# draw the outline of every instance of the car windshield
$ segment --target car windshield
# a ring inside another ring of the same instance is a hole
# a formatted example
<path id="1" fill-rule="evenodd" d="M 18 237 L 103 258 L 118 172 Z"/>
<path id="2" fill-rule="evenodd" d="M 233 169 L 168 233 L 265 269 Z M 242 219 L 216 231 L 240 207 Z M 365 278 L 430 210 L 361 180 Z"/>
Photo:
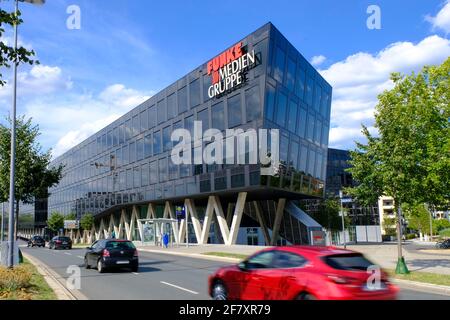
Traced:
<path id="1" fill-rule="evenodd" d="M 368 260 L 361 254 L 342 254 L 336 255 L 326 256 L 324 259 L 325 263 L 331 267 L 338 270 L 362 270 L 366 271 L 369 267 L 375 265 Z"/>
<path id="2" fill-rule="evenodd" d="M 108 249 L 135 249 L 135 247 L 133 243 L 132 242 L 118 241 L 109 241 L 111 242 L 107 242 L 106 247 Z"/>

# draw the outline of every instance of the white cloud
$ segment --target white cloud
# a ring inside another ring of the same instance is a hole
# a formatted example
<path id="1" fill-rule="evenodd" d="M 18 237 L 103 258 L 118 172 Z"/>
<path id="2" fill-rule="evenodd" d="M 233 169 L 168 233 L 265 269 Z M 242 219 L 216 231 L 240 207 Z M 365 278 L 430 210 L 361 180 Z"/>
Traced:
<path id="1" fill-rule="evenodd" d="M 439 29 L 444 31 L 446 34 L 450 34 L 450 0 L 447 0 L 442 8 L 435 17 L 428 15 L 425 18 L 425 20 L 431 23 L 434 31 Z"/>
<path id="2" fill-rule="evenodd" d="M 42 138 L 50 145 L 54 145 L 53 156 L 57 157 L 116 120 L 124 114 L 149 98 L 151 93 L 145 93 L 132 89 L 127 88 L 123 85 L 119 84 L 115 84 L 107 87 L 103 91 L 96 95 L 90 94 L 79 95 L 73 94 L 67 94 L 60 98 L 51 97 L 49 98 L 39 98 L 29 102 L 26 106 L 26 115 L 38 123 L 45 134 Z"/>
<path id="3" fill-rule="evenodd" d="M 362 52 L 351 55 L 344 60 L 331 65 L 328 69 L 319 71 L 333 87 L 332 122 L 332 128 L 330 134 L 330 146 L 341 148 L 354 148 L 354 140 L 362 142 L 361 123 L 373 129 L 374 115 L 374 109 L 377 103 L 377 96 L 385 90 L 392 88 L 393 84 L 389 79 L 391 72 L 399 72 L 407 74 L 413 71 L 419 71 L 424 65 L 433 65 L 442 63 L 450 54 L 450 40 L 434 35 L 424 39 L 418 43 L 404 42 L 393 43 L 377 53 L 373 54 Z"/>
<path id="4" fill-rule="evenodd" d="M 28 71 L 18 72 L 17 78 L 18 82 L 18 92 L 21 98 L 29 96 L 33 96 L 41 94 L 46 94 L 55 92 L 59 90 L 66 90 L 71 89 L 73 84 L 69 77 L 65 76 L 60 68 L 44 65 L 35 65 Z M 0 98 L 11 97 L 12 91 L 12 79 L 9 79 L 4 87 L 0 87 Z"/>
<path id="5" fill-rule="evenodd" d="M 322 63 L 326 61 L 326 57 L 322 55 L 320 55 L 312 57 L 311 62 L 312 65 L 314 66 L 318 66 L 322 64 Z"/>

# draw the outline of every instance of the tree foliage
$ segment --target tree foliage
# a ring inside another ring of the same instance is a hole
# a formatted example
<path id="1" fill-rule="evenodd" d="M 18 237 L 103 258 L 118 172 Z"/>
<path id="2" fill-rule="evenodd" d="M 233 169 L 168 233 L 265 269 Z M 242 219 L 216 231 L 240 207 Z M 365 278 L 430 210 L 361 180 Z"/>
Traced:
<path id="1" fill-rule="evenodd" d="M 64 217 L 61 213 L 55 212 L 54 212 L 48 220 L 47 223 L 49 229 L 55 232 L 57 232 L 64 227 L 64 222 L 65 218 Z"/>
<path id="2" fill-rule="evenodd" d="M 5 27 L 12 27 L 16 24 L 19 25 L 24 21 L 20 18 L 21 14 L 19 10 L 17 17 L 14 13 L 10 13 L 0 9 L 0 86 L 4 86 L 6 82 L 3 79 L 1 71 L 4 68 L 10 68 L 15 60 L 18 64 L 23 63 L 32 65 L 35 64 L 39 64 L 39 62 L 31 58 L 36 54 L 33 50 L 28 50 L 23 47 L 19 47 L 15 51 L 14 47 L 6 43 L 3 39 L 4 39 L 3 35 L 5 32 Z"/>
<path id="3" fill-rule="evenodd" d="M 15 200 L 31 204 L 35 198 L 44 198 L 48 197 L 48 189 L 59 183 L 62 176 L 63 167 L 49 168 L 51 160 L 51 150 L 43 152 L 41 147 L 37 140 L 39 134 L 39 127 L 32 124 L 31 119 L 26 120 L 22 117 L 17 119 L 16 124 L 16 152 L 15 175 Z M 11 134 L 10 128 L 0 124 L 0 196 L 1 200 L 6 201 L 9 195 Z M 11 123 L 10 118 L 8 122 Z"/>
<path id="4" fill-rule="evenodd" d="M 91 230 L 94 224 L 94 217 L 92 214 L 88 213 L 84 215 L 83 215 L 80 221 L 80 225 L 83 230 L 87 230 L 87 231 Z"/>
<path id="5" fill-rule="evenodd" d="M 348 190 L 361 203 L 365 204 L 376 201 L 381 195 L 388 195 L 393 197 L 396 205 L 407 203 L 412 205 L 425 203 L 435 206 L 444 206 L 449 203 L 450 193 L 450 134 L 449 130 L 450 108 L 450 58 L 440 66 L 425 67 L 419 74 L 412 73 L 408 76 L 403 76 L 397 73 L 391 76 L 395 88 L 384 92 L 380 95 L 375 115 L 375 127 L 378 131 L 378 135 L 374 136 L 363 126 L 363 132 L 367 140 L 367 144 L 357 144 L 357 149 L 351 153 L 350 163 L 352 167 L 348 170 L 359 184 L 357 187 Z"/>

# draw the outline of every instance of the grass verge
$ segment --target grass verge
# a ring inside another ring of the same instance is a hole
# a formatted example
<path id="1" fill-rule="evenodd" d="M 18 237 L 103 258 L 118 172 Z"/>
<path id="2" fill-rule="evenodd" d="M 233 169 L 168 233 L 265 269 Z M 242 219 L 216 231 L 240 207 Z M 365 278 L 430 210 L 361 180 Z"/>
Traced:
<path id="1" fill-rule="evenodd" d="M 206 252 L 208 253 L 203 253 L 203 255 L 212 256 L 222 257 L 239 259 L 243 260 L 247 258 L 249 256 L 247 255 L 239 254 L 220 252 Z"/>
<path id="2" fill-rule="evenodd" d="M 413 271 L 409 274 L 405 275 L 399 275 L 395 273 L 395 270 L 386 270 L 390 277 L 396 279 L 405 280 L 424 283 L 438 285 L 446 286 L 450 286 L 450 275 L 437 274 L 433 273 Z"/>
<path id="3" fill-rule="evenodd" d="M 25 271 L 30 273 L 31 277 L 26 287 L 24 288 L 19 288 L 15 290 L 0 290 L 0 300 L 57 300 L 57 296 L 49 286 L 42 275 L 37 271 L 36 267 L 31 264 L 27 259 L 24 259 L 24 263 L 20 265 Z"/>

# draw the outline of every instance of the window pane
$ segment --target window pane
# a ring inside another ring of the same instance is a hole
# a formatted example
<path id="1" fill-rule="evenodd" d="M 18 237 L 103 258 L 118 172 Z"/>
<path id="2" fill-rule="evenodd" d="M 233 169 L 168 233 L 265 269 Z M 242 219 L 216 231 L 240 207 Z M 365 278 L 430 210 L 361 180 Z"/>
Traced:
<path id="1" fill-rule="evenodd" d="M 126 172 L 126 189 L 132 189 L 133 187 L 133 171 L 132 169 L 128 169 Z"/>
<path id="2" fill-rule="evenodd" d="M 112 147 L 113 143 L 113 138 L 112 131 L 109 131 L 107 135 L 107 147 L 108 149 Z"/>
<path id="3" fill-rule="evenodd" d="M 144 132 L 148 127 L 148 110 L 146 110 L 142 112 L 140 116 L 140 132 Z"/>
<path id="4" fill-rule="evenodd" d="M 125 126 L 125 141 L 128 141 L 132 136 L 132 126 L 131 119 L 130 119 L 126 121 Z"/>
<path id="5" fill-rule="evenodd" d="M 139 116 L 137 115 L 133 117 L 132 122 L 132 136 L 139 134 L 140 126 Z"/>
<path id="6" fill-rule="evenodd" d="M 314 109 L 318 112 L 320 111 L 321 99 L 322 91 L 321 86 L 317 83 L 315 84 L 314 101 Z"/>
<path id="7" fill-rule="evenodd" d="M 163 129 L 163 152 L 168 151 L 172 148 L 171 135 L 171 128 L 170 126 Z"/>
<path id="8" fill-rule="evenodd" d="M 266 118 L 272 121 L 274 120 L 275 100 L 275 95 L 276 91 L 274 87 L 268 84 L 266 90 L 267 90 L 266 103 Z"/>
<path id="9" fill-rule="evenodd" d="M 329 138 L 329 127 L 327 126 L 325 126 L 321 129 L 323 130 L 322 135 L 322 146 L 324 147 L 328 146 Z"/>
<path id="10" fill-rule="evenodd" d="M 134 142 L 130 144 L 130 151 L 129 149 L 130 155 L 130 163 L 132 163 L 136 162 L 136 146 Z"/>
<path id="11" fill-rule="evenodd" d="M 168 120 L 177 116 L 177 111 L 176 98 L 176 94 L 174 93 L 167 97 L 167 104 Z"/>
<path id="12" fill-rule="evenodd" d="M 147 135 L 144 139 L 144 157 L 147 158 L 152 156 L 152 138 L 151 134 L 149 135 Z"/>
<path id="13" fill-rule="evenodd" d="M 168 177 L 167 158 L 165 158 L 159 160 L 159 168 L 160 182 L 163 182 L 168 180 Z"/>
<path id="14" fill-rule="evenodd" d="M 197 79 L 190 83 L 190 104 L 191 108 L 192 108 L 200 104 L 200 83 L 199 79 Z"/>
<path id="15" fill-rule="evenodd" d="M 286 121 L 287 99 L 286 95 L 280 92 L 279 91 L 278 95 L 276 113 L 276 123 L 284 128 Z"/>
<path id="16" fill-rule="evenodd" d="M 134 184 L 133 182 L 134 188 L 137 188 L 141 187 L 141 176 L 140 167 L 135 167 L 133 171 L 133 178 Z"/>
<path id="17" fill-rule="evenodd" d="M 203 101 L 205 102 L 209 100 L 208 90 L 212 84 L 211 76 L 207 75 L 204 75 L 203 78 Z"/>
<path id="18" fill-rule="evenodd" d="M 308 166 L 307 173 L 313 176 L 314 176 L 315 172 L 316 153 L 316 152 L 310 149 L 309 151 Z"/>
<path id="19" fill-rule="evenodd" d="M 180 114 L 188 110 L 187 99 L 187 87 L 185 86 L 178 91 L 178 113 Z"/>
<path id="20" fill-rule="evenodd" d="M 299 66 L 297 69 L 296 87 L 295 90 L 296 95 L 302 100 L 304 100 L 306 76 L 306 71 Z"/>
<path id="21" fill-rule="evenodd" d="M 158 131 L 153 134 L 153 154 L 156 155 L 161 153 L 161 133 L 162 132 Z"/>
<path id="22" fill-rule="evenodd" d="M 212 109 L 212 127 L 215 128 L 219 130 L 224 130 L 225 128 L 224 109 L 224 104 L 225 103 L 221 102 L 211 107 L 213 108 Z"/>
<path id="23" fill-rule="evenodd" d="M 276 50 L 275 62 L 274 75 L 274 79 L 281 83 L 283 83 L 285 65 L 285 61 L 286 57 L 285 53 L 281 48 L 277 47 Z"/>
<path id="24" fill-rule="evenodd" d="M 306 99 L 305 99 L 307 104 L 312 107 L 313 101 L 313 92 L 314 80 L 310 77 L 308 75 L 307 79 L 306 92 Z"/>
<path id="25" fill-rule="evenodd" d="M 115 129 L 114 127 L 113 134 L 113 147 L 116 147 L 118 145 L 119 141 L 119 129 L 117 126 Z"/>
<path id="26" fill-rule="evenodd" d="M 169 161 L 169 178 L 170 180 L 174 180 L 178 178 L 178 168 L 179 166 L 174 164 L 171 160 L 170 158 Z"/>
<path id="27" fill-rule="evenodd" d="M 288 124 L 288 130 L 294 133 L 296 132 L 297 118 L 297 112 L 298 108 L 297 104 L 293 101 L 291 100 L 289 104 Z"/>
<path id="28" fill-rule="evenodd" d="M 296 170 L 298 170 L 298 160 L 299 148 L 299 144 L 296 142 L 292 142 L 291 145 L 291 149 L 289 153 L 290 155 L 290 166 Z"/>
<path id="29" fill-rule="evenodd" d="M 154 184 L 159 182 L 158 167 L 158 162 L 156 161 L 152 162 L 151 162 L 149 167 L 150 167 L 149 173 L 150 179 L 150 184 Z"/>
<path id="30" fill-rule="evenodd" d="M 235 96 L 228 99 L 228 124 L 229 128 L 232 128 L 236 126 L 241 125 L 242 121 L 241 97 L 240 94 L 239 94 Z"/>
<path id="31" fill-rule="evenodd" d="M 209 114 L 208 109 L 207 109 L 200 111 L 197 115 L 197 121 L 201 121 L 202 123 L 203 132 L 204 132 L 209 129 Z"/>
<path id="32" fill-rule="evenodd" d="M 306 127 L 307 117 L 307 112 L 305 109 L 301 108 L 300 109 L 298 119 L 297 123 L 298 121 L 297 129 L 297 133 L 301 138 L 305 138 Z"/>
<path id="33" fill-rule="evenodd" d="M 312 142 L 314 137 L 315 117 L 311 114 L 308 114 L 307 127 L 307 136 L 306 138 Z"/>
<path id="34" fill-rule="evenodd" d="M 137 160 L 139 161 L 143 159 L 144 155 L 144 141 L 143 139 L 139 139 L 138 141 L 137 139 L 137 146 L 136 144 L 137 151 L 136 149 L 137 156 Z"/>
<path id="35" fill-rule="evenodd" d="M 194 126 L 194 117 L 192 116 L 190 116 L 185 119 L 185 129 L 189 131 L 191 135 L 191 136 L 193 140 Z"/>
<path id="36" fill-rule="evenodd" d="M 291 91 L 295 90 L 294 89 L 295 83 L 296 65 L 296 62 L 290 58 L 288 60 L 288 65 L 286 83 L 286 87 Z"/>
<path id="37" fill-rule="evenodd" d="M 147 164 L 145 164 L 141 166 L 142 182 L 142 187 L 144 187 L 148 185 L 149 181 L 149 165 Z"/>
<path id="38" fill-rule="evenodd" d="M 166 121 L 167 119 L 165 100 L 162 100 L 157 103 L 157 110 L 158 124 L 160 124 Z"/>
<path id="39" fill-rule="evenodd" d="M 287 165 L 288 159 L 289 139 L 285 136 L 281 136 L 280 147 L 280 159 L 285 165 L 286 163 Z"/>
<path id="40" fill-rule="evenodd" d="M 150 129 L 156 126 L 157 124 L 157 115 L 156 108 L 157 107 L 153 106 L 149 108 L 148 119 L 148 129 Z"/>
<path id="41" fill-rule="evenodd" d="M 316 144 L 320 145 L 321 143 L 322 124 L 322 122 L 321 121 L 317 119 L 315 130 L 314 140 Z"/>
<path id="42" fill-rule="evenodd" d="M 259 86 L 254 86 L 254 87 L 246 91 L 246 118 L 247 122 L 255 120 L 260 118 L 261 114 L 260 94 L 259 90 Z"/>
<path id="43" fill-rule="evenodd" d="M 300 158 L 300 168 L 298 169 L 304 173 L 306 173 L 307 164 L 308 154 L 308 149 L 306 146 L 302 145 L 301 149 Z"/>
<path id="44" fill-rule="evenodd" d="M 123 147 L 122 151 L 123 159 L 123 163 L 124 165 L 128 165 L 129 163 L 129 149 L 128 145 L 127 145 Z"/>

